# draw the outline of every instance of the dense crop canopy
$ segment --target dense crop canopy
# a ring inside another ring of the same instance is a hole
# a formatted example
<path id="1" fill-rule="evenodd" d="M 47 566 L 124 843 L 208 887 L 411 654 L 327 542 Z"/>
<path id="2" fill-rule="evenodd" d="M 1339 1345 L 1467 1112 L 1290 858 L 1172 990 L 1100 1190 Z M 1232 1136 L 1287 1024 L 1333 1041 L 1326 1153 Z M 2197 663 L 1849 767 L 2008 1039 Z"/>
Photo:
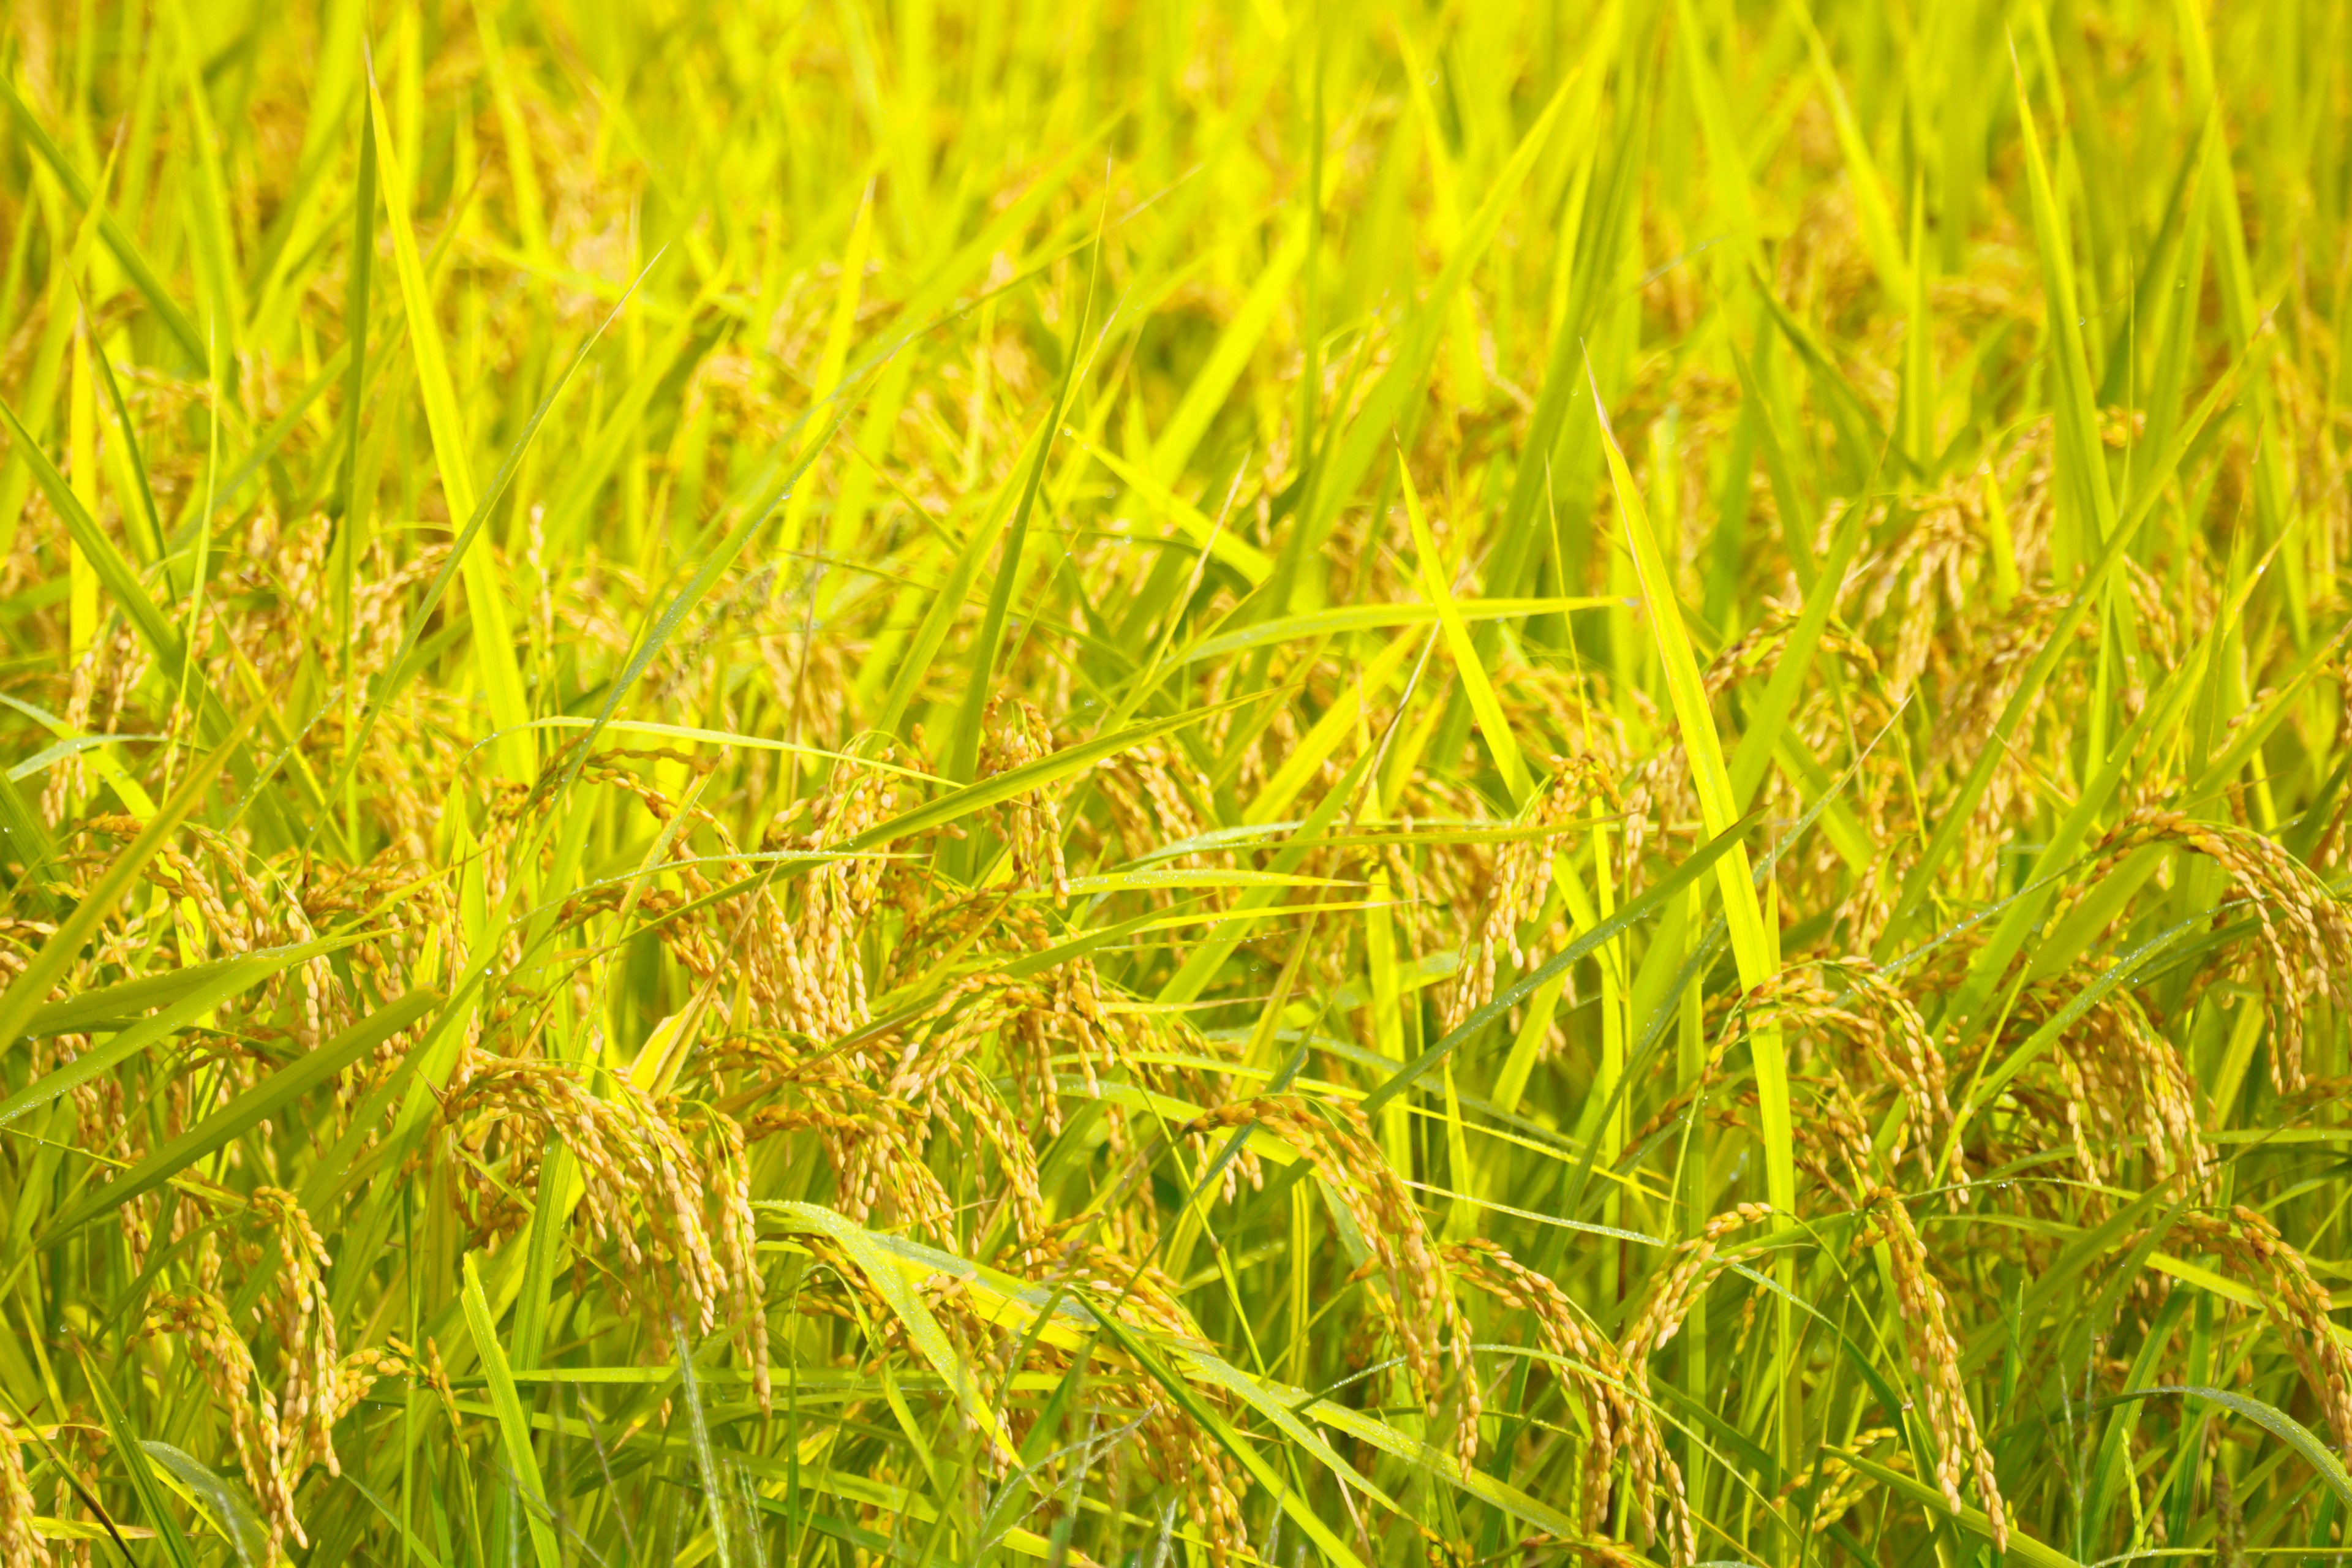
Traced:
<path id="1" fill-rule="evenodd" d="M 2337 0 L 16 0 L 0 35 L 0 1568 L 515 1568 L 1622 1563 L 2079 1564 L 2340 1552 L 2352 1514 L 2352 1331 L 2332 1315 L 2347 1251 L 2352 908 L 2346 900 L 2352 8 Z"/>

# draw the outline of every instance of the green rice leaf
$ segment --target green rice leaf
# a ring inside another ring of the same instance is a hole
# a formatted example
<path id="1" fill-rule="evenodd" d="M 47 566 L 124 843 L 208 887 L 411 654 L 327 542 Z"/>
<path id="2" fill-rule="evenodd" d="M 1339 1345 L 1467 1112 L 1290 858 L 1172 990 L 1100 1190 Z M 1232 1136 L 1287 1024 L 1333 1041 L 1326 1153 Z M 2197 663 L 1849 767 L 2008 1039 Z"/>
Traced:
<path id="1" fill-rule="evenodd" d="M 441 999 L 429 993 L 413 992 L 375 1011 L 348 1031 L 266 1079 L 59 1215 L 46 1234 L 59 1237 L 138 1197 L 275 1115 L 283 1112 L 436 1006 Z"/>

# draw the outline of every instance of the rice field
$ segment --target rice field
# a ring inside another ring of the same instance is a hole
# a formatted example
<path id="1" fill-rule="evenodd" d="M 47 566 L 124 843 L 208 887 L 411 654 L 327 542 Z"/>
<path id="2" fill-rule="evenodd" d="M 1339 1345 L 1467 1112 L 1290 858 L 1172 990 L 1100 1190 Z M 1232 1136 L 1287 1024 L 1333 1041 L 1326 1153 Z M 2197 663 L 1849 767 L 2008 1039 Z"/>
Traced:
<path id="1" fill-rule="evenodd" d="M 2352 905 L 2347 902 L 2352 522 L 2352 8 L 2328 0 L 15 0 L 0 39 L 0 1568 L 1330 1568 L 2334 1562 L 2352 1551 L 2352 1332 L 2331 1292 L 2352 1277 Z"/>

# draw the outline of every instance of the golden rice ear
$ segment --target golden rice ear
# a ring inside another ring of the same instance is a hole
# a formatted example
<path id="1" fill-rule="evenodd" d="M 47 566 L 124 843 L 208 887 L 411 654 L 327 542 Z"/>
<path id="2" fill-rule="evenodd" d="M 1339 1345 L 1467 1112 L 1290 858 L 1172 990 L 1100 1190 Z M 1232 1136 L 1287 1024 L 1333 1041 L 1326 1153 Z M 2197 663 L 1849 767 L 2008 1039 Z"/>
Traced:
<path id="1" fill-rule="evenodd" d="M 1258 1127 L 1280 1139 L 1310 1164 L 1325 1189 L 1346 1212 L 1377 1263 L 1384 1291 L 1372 1299 L 1401 1344 L 1410 1383 L 1425 1417 L 1434 1424 L 1442 1418 L 1446 1377 L 1439 1358 L 1442 1348 L 1459 1384 L 1462 1409 L 1454 1429 L 1461 1462 L 1469 1464 L 1476 1453 L 1478 1404 L 1466 1326 L 1451 1288 L 1444 1258 L 1418 1205 L 1373 1142 L 1361 1112 L 1349 1103 L 1318 1107 L 1300 1097 L 1263 1097 L 1219 1107 L 1181 1130 L 1193 1136 L 1228 1128 Z"/>
<path id="2" fill-rule="evenodd" d="M 309 1543 L 295 1509 L 292 1489 L 303 1464 L 289 1454 L 286 1434 L 248 1347 L 233 1324 L 228 1305 L 216 1295 L 202 1289 L 164 1295 L 149 1305 L 144 1332 L 172 1335 L 187 1353 L 217 1413 L 228 1427 L 238 1465 L 265 1520 L 273 1557 L 288 1535 L 301 1546 Z"/>
<path id="3" fill-rule="evenodd" d="M 2325 994 L 2343 1009 L 2352 998 L 2352 910 L 2305 863 L 2276 840 L 2240 826 L 2204 821 L 2168 808 L 2141 805 L 2126 816 L 2099 846 L 2097 868 L 2113 866 L 2136 850 L 2151 844 L 2173 843 L 2208 858 L 2230 878 L 2258 921 L 2261 949 L 2267 962 L 2263 990 L 2273 1026 L 2270 1058 L 2273 1084 L 2283 1094 L 2304 1088 L 2304 1041 L 2309 998 Z"/>
<path id="4" fill-rule="evenodd" d="M 50 1555 L 34 1527 L 36 1506 L 19 1447 L 33 1440 L 28 1434 L 21 1433 L 6 1413 L 0 1411 L 0 1568 L 47 1568 Z"/>
<path id="5" fill-rule="evenodd" d="M 521 1128 L 538 1136 L 524 1147 L 535 1159 L 544 1155 L 550 1135 L 560 1138 L 582 1180 L 579 1199 L 590 1229 L 614 1247 L 625 1267 L 610 1274 L 621 1305 L 658 1325 L 682 1319 L 697 1334 L 711 1333 L 731 1311 L 745 1314 L 736 1325 L 752 1362 L 755 1385 L 765 1376 L 766 1335 L 759 1322 L 762 1299 L 747 1193 L 733 1184 L 742 1161 L 740 1135 L 714 1111 L 702 1116 L 715 1130 L 713 1159 L 699 1156 L 677 1118 L 674 1102 L 657 1101 L 623 1075 L 608 1075 L 601 1094 L 591 1089 L 573 1063 L 484 1058 L 441 1109 L 459 1173 L 478 1163 L 487 1140 Z"/>
<path id="6" fill-rule="evenodd" d="M 2185 1213 L 2174 1224 L 2184 1238 L 2220 1255 L 2241 1279 L 2254 1289 L 2265 1313 L 2286 1343 L 2294 1364 L 2323 1413 L 2338 1447 L 2352 1447 L 2352 1352 L 2347 1352 L 2330 1316 L 2335 1304 L 2330 1291 L 2316 1280 L 2306 1259 L 2263 1215 L 2240 1204 L 2225 1213 Z"/>
<path id="7" fill-rule="evenodd" d="M 1959 1349 L 1950 1325 L 1950 1302 L 1930 1268 L 1927 1252 L 1899 1194 L 1883 1188 L 1873 1195 L 1871 1214 L 1885 1242 L 1900 1313 L 1905 1348 L 1911 1371 L 1925 1397 L 1925 1412 L 1935 1451 L 1935 1483 L 1955 1516 L 1963 1510 L 1960 1489 L 1964 1466 L 1974 1480 L 1979 1499 L 1989 1519 L 1996 1551 L 2008 1548 L 2009 1524 L 1991 1456 L 1981 1437 L 1959 1365 Z"/>

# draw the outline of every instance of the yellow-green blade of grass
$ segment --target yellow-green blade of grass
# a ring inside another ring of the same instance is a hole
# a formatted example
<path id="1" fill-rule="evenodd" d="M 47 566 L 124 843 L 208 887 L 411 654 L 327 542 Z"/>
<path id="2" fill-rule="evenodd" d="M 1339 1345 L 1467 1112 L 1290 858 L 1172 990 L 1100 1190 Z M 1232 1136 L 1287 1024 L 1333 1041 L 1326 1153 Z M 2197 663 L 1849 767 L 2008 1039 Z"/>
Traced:
<path id="1" fill-rule="evenodd" d="M 1518 743 L 1504 713 L 1466 625 L 1455 608 L 1454 599 L 1408 464 L 1399 451 L 1398 467 L 1423 593 L 1435 608 L 1473 711 L 1516 809 L 1528 802 L 1533 787 Z M 1710 822 L 1710 832 L 1720 830 Z"/>
<path id="2" fill-rule="evenodd" d="M 1381 444 L 1393 440 L 1414 396 L 1423 389 L 1437 350 L 1453 318 L 1452 302 L 1493 241 L 1507 205 L 1554 134 L 1572 100 L 1585 117 L 1595 111 L 1599 95 L 1578 96 L 1573 90 L 1586 73 L 1601 69 L 1599 56 L 1615 37 L 1620 7 L 1612 1 L 1590 25 L 1585 53 L 1570 70 L 1495 177 L 1480 206 L 1464 226 L 1462 238 L 1416 310 L 1409 336 L 1324 464 L 1318 465 L 1309 503 L 1291 523 L 1296 536 L 1289 560 L 1320 544 L 1320 533 L 1371 468 Z"/>
<path id="3" fill-rule="evenodd" d="M 820 405 L 840 395 L 847 356 L 855 329 L 871 238 L 873 221 L 873 187 L 870 181 L 854 218 L 842 261 L 841 273 L 824 341 L 810 387 Z M 779 548 L 786 552 L 799 549 L 808 510 L 815 495 L 814 487 L 798 487 L 787 503 Z M 824 435 L 824 426 L 812 419 L 803 431 L 801 457 L 805 458 Z"/>
<path id="4" fill-rule="evenodd" d="M 483 76 L 489 86 L 506 153 L 508 183 L 513 201 L 517 235 L 526 254 L 537 261 L 545 256 L 548 241 L 545 207 L 530 143 L 530 132 L 515 89 L 518 72 L 510 65 L 492 6 L 473 7 L 484 63 Z"/>
<path id="5" fill-rule="evenodd" d="M 688 373 L 696 354 L 709 345 L 697 343 L 695 317 L 690 311 L 653 348 L 631 373 L 628 384 L 588 444 L 571 465 L 570 478 L 548 510 L 541 526 L 545 538 L 562 542 L 579 537 L 595 501 L 637 440 L 656 395 L 669 380 Z M 823 426 L 811 426 L 810 438 L 822 434 Z"/>
<path id="6" fill-rule="evenodd" d="M 582 341 L 517 437 L 454 542 L 451 556 L 444 560 L 409 618 L 409 624 L 383 679 L 374 685 L 355 742 L 346 747 L 343 764 L 331 791 L 331 798 L 342 798 L 364 754 L 366 742 L 392 700 L 419 671 L 418 648 L 425 645 L 426 628 L 436 607 L 470 552 L 469 545 L 533 448 L 550 414 L 573 383 L 589 356 L 635 294 L 634 283 L 593 331 Z"/>
<path id="7" fill-rule="evenodd" d="M 1865 247 L 1878 274 L 1884 294 L 1888 301 L 1907 302 L 1912 288 L 1885 187 L 1850 101 L 1804 0 L 1790 0 L 1789 10 L 1802 32 L 1844 163 Z"/>
<path id="8" fill-rule="evenodd" d="M 1591 392 L 1627 548 L 1633 558 L 1705 826 L 1711 836 L 1725 835 L 1739 818 L 1740 808 L 1668 566 L 1649 522 L 1646 507 L 1611 428 L 1595 384 Z M 1785 1217 L 1795 1213 L 1794 1141 L 1785 1057 L 1778 1032 L 1760 1028 L 1751 1035 L 1768 1190 L 1774 1209 Z M 1717 879 L 1741 986 L 1750 991 L 1769 981 L 1779 967 L 1744 846 L 1734 842 L 1717 865 Z M 1834 598 L 1834 588 L 1824 575 L 1817 591 L 1824 599 Z"/>
<path id="9" fill-rule="evenodd" d="M 24 1025 L 25 1035 L 63 1035 L 88 1030 L 123 1030 L 154 1006 L 169 1006 L 197 988 L 257 959 L 269 959 L 270 949 L 203 963 L 189 963 L 182 969 L 170 969 L 68 995 L 37 1008 Z M 332 942 L 320 944 L 320 952 L 331 952 Z"/>
<path id="10" fill-rule="evenodd" d="M 236 361 L 245 323 L 244 289 L 231 226 L 233 212 L 229 181 L 210 100 L 204 54 L 184 0 L 166 0 L 158 8 L 178 36 L 176 51 L 186 97 L 188 159 L 195 176 L 193 188 L 183 188 L 183 214 L 195 273 L 206 297 L 207 363 L 215 373 Z"/>
<path id="11" fill-rule="evenodd" d="M 2226 108 L 2218 99 L 2205 13 L 2190 0 L 2175 0 L 2176 32 L 2191 102 L 2208 118 L 2203 153 L 2207 166 L 2203 183 L 2215 239 L 2214 281 L 2232 348 L 2243 354 L 2263 335 L 2266 313 L 2256 292 L 2236 176 L 2225 135 Z M 2286 526 L 2293 489 L 2280 439 L 2276 394 L 2266 377 L 2250 388 L 2254 409 L 2253 487 L 2256 514 L 2268 538 L 2275 539 Z M 2309 590 L 2301 552 L 2290 552 L 2281 561 L 2286 607 L 2298 644 L 2306 636 Z"/>
<path id="12" fill-rule="evenodd" d="M 2108 807 L 2144 742 L 2153 738 L 2169 739 L 2197 686 L 2217 636 L 2210 630 L 2174 670 L 2113 748 L 2099 773 L 2084 784 L 2075 802 L 2034 857 L 2029 876 L 2071 862 L 2096 820 Z M 1991 938 L 1972 961 L 1945 1013 L 1959 1026 L 1964 1046 L 1978 1010 L 2061 891 L 2053 885 L 2023 892 L 2003 915 Z M 2231 614 L 2216 618 L 2216 628 L 2231 622 Z"/>
<path id="13" fill-rule="evenodd" d="M 1205 545 L 1213 558 L 1241 574 L 1254 587 L 1272 574 L 1274 563 L 1265 552 L 1215 525 L 1213 521 L 1160 482 L 1145 465 L 1130 462 L 1108 448 L 1087 439 L 1083 433 L 1066 428 L 1064 433 L 1075 447 L 1098 461 L 1124 483 L 1132 493 L 1166 515 L 1197 545 Z"/>
<path id="14" fill-rule="evenodd" d="M 1960 838 L 2016 733 L 2063 658 L 2074 648 L 2075 628 L 2094 605 L 2103 603 L 2107 581 L 2126 554 L 2128 544 L 2154 510 L 2173 472 L 2211 418 L 2226 405 L 2237 381 L 2247 368 L 2247 356 L 2241 356 L 2230 374 L 2220 377 L 2150 468 L 2131 507 L 2048 630 L 2026 673 L 2015 687 L 1961 784 L 1945 796 L 1935 830 L 1907 875 L 1873 956 L 1883 963 L 1910 933 L 1909 924 Z"/>
<path id="15" fill-rule="evenodd" d="M 99 233 L 154 316 L 194 365 L 202 366 L 208 359 L 205 341 L 178 303 L 173 299 L 134 240 L 110 212 L 97 207 Z M 60 186 L 78 207 L 93 210 L 94 194 L 89 182 L 70 162 L 18 93 L 9 72 L 0 72 L 0 96 L 5 96 L 21 134 L 55 175 Z"/>
<path id="16" fill-rule="evenodd" d="M 1285 1514 L 1329 1562 L 1342 1568 L 1363 1568 L 1360 1560 L 1251 1442 L 1234 1431 L 1188 1382 L 1144 1343 L 1139 1334 L 1120 1321 L 1109 1308 L 1090 1306 L 1096 1324 L 1160 1385 L 1186 1415 L 1230 1454 L 1255 1483 L 1275 1498 Z"/>
<path id="17" fill-rule="evenodd" d="M 187 988 L 178 988 L 163 1012 L 137 1020 L 100 1045 L 87 1051 L 0 1102 L 0 1126 L 68 1092 L 193 1024 L 224 1002 L 307 960 L 351 945 L 355 939 L 343 937 L 247 954 L 216 965 L 205 966 Z M 73 1009 L 77 998 L 39 1010 L 30 1022 L 42 1025 L 42 1014 L 66 1008 L 64 1028 L 72 1028 L 74 1010 L 88 1017 L 89 1008 Z M 100 1019 L 113 1012 L 119 1002 L 97 1013 Z M 59 1029 L 35 1027 L 33 1033 L 63 1032 Z M 183 971 L 162 978 L 177 981 Z M 130 986 L 108 988 L 119 994 Z"/>
<path id="18" fill-rule="evenodd" d="M 2021 71 L 2014 81 L 2032 222 L 2043 277 L 2045 314 L 2053 346 L 2058 457 L 2063 470 L 2069 472 L 2088 527 L 2071 561 L 2061 555 L 2062 570 L 2075 561 L 2088 562 L 2116 524 L 2116 509 L 2098 426 L 2095 396 L 2083 338 L 2081 292 L 2072 257 L 2071 237 L 2044 156 Z"/>
<path id="19" fill-rule="evenodd" d="M 1433 602 L 1349 605 L 1259 621 L 1227 631 L 1215 631 L 1169 658 L 1171 665 L 1202 662 L 1277 643 L 1362 631 L 1432 625 L 1449 614 L 1465 622 L 1494 621 L 1611 608 L 1622 602 L 1604 595 L 1512 598 L 1450 598 L 1450 609 Z"/>
<path id="20" fill-rule="evenodd" d="M 1219 923 L 1206 939 L 1194 945 L 1153 1000 L 1161 1005 L 1183 1005 L 1197 999 L 1244 939 L 1254 918 L 1261 915 L 1278 900 L 1279 889 L 1247 891 L 1228 908 L 1230 918 Z M 1361 750 L 1344 774 L 1318 801 L 1304 821 L 1297 837 L 1274 858 L 1268 868 L 1286 873 L 1302 863 L 1309 851 L 1306 845 L 1328 831 L 1362 786 L 1377 757 L 1377 750 Z"/>
<path id="21" fill-rule="evenodd" d="M 531 1430 L 485 1298 L 474 1253 L 464 1257 L 464 1315 L 472 1336 L 497 1415 L 499 1436 L 508 1468 L 520 1495 L 526 1523 L 538 1568 L 562 1568 L 562 1557 L 553 1530 L 545 1490 L 531 1439 Z"/>
<path id="22" fill-rule="evenodd" d="M 1245 806 L 1241 819 L 1244 824 L 1260 825 L 1278 820 L 1343 742 L 1357 731 L 1365 702 L 1381 695 L 1423 639 L 1408 629 L 1358 670 L 1317 723 L 1302 737 Z"/>
<path id="23" fill-rule="evenodd" d="M 730 526 L 725 535 L 706 553 L 688 580 L 648 624 L 617 677 L 610 684 L 586 737 L 573 751 L 558 790 L 568 791 L 603 730 L 689 616 L 772 521 L 794 488 L 803 481 L 824 441 L 802 448 L 793 441 L 798 424 L 784 433 L 783 445 L 762 464 L 754 477 L 729 505 Z M 837 398 L 826 432 L 828 438 L 846 419 L 850 406 L 846 397 Z M 789 460 L 794 449 L 803 449 L 797 460 Z"/>
<path id="24" fill-rule="evenodd" d="M 475 513 L 477 496 L 462 413 L 449 374 L 432 295 L 416 244 L 411 216 L 409 175 L 400 162 L 396 134 L 371 72 L 369 92 L 378 169 L 421 396 L 449 516 L 457 526 Z M 461 565 L 469 616 L 475 626 L 473 647 L 494 726 L 502 732 L 493 752 L 502 772 L 512 781 L 529 784 L 537 772 L 533 742 L 522 727 L 530 717 L 496 558 L 477 541 L 467 547 Z"/>
<path id="25" fill-rule="evenodd" d="M 77 757 L 115 792 L 125 810 L 143 826 L 155 816 L 155 803 L 118 753 L 120 742 L 132 737 L 86 735 L 69 722 L 22 699 L 0 691 L 0 707 L 6 707 L 37 721 L 58 737 L 56 743 L 0 775 L 12 786 L 54 763 Z M 47 829 L 26 806 L 26 816 L 33 831 L 27 842 L 36 846 L 47 842 Z"/>
<path id="26" fill-rule="evenodd" d="M 1851 507 L 1818 574 L 1760 702 L 1751 712 L 1730 764 L 1731 800 L 1743 808 L 1752 802 L 1774 755 L 1780 752 L 1786 722 L 1817 653 L 1822 635 L 1838 601 L 1847 570 L 1865 533 L 1870 509 L 1864 500 Z"/>
<path id="27" fill-rule="evenodd" d="M 193 696 L 208 708 L 215 703 L 200 667 L 191 666 L 184 640 L 149 595 L 139 576 L 74 491 L 69 481 L 5 400 L 0 400 L 0 420 L 40 489 L 64 521 L 75 548 L 82 553 L 108 595 L 139 633 L 165 670 L 176 680 L 184 679 Z M 217 722 L 217 712 L 207 712 L 207 722 Z"/>
<path id="28" fill-rule="evenodd" d="M 163 1503 L 163 1489 L 104 1369 L 90 1346 L 78 1340 L 74 1343 L 80 1360 L 85 1382 L 95 1401 L 110 1442 L 111 1452 L 129 1479 L 135 1496 L 163 1544 L 170 1568 L 196 1568 L 194 1553 L 178 1521 Z"/>
<path id="29" fill-rule="evenodd" d="M 243 742 L 253 719 L 249 714 L 228 737 L 202 758 L 138 836 L 110 865 L 0 996 L 0 1047 L 16 1038 L 75 963 L 83 946 L 94 938 L 106 919 L 181 826 L 204 800 L 215 776 Z"/>
<path id="30" fill-rule="evenodd" d="M 961 782 L 974 777 L 987 704 L 994 686 L 998 652 L 1013 597 L 1024 580 L 1027 564 L 1025 553 L 1030 521 L 1054 447 L 1054 437 L 1076 385 L 1101 250 L 1099 235 L 1090 258 L 1082 307 L 1064 347 L 1062 374 L 1023 489 L 1004 537 L 981 627 L 969 651 L 969 671 L 948 742 L 947 776 Z"/>
<path id="31" fill-rule="evenodd" d="M 1917 1479 L 1847 1450 L 1839 1457 L 1857 1471 L 1899 1496 L 1936 1514 L 1946 1514 L 1949 1507 L 1940 1491 Z M 2083 1568 L 2077 1560 L 2029 1535 L 2012 1521 L 2007 1531 L 2006 1558 L 2032 1568 Z M 1966 1505 L 1953 1518 L 1963 1530 L 1989 1544 L 1995 1540 L 1990 1520 L 1981 1509 Z"/>
<path id="32" fill-rule="evenodd" d="M 1241 698 L 1136 725 L 1068 747 L 1021 766 L 957 788 L 933 801 L 876 825 L 836 847 L 845 854 L 876 849 L 907 837 L 948 825 L 996 804 L 1060 783 L 1110 757 L 1255 700 Z"/>
<path id="33" fill-rule="evenodd" d="M 987 1398 L 975 1371 L 950 1340 L 911 1281 L 877 1237 L 842 1215 L 806 1203 L 769 1205 L 794 1226 L 824 1235 L 843 1249 L 902 1325 L 910 1343 L 943 1381 L 974 1426 L 1003 1458 L 1017 1464 L 1019 1452 Z"/>
<path id="34" fill-rule="evenodd" d="M 157 1479 L 189 1500 L 199 1502 L 220 1536 L 230 1543 L 242 1568 L 271 1568 L 267 1534 L 250 1496 L 184 1450 L 168 1443 L 150 1439 L 140 1446 L 162 1472 Z"/>
<path id="35" fill-rule="evenodd" d="M 886 734 L 897 734 L 983 565 L 987 553 L 1006 525 L 1019 493 L 1010 484 L 1000 487 L 972 532 L 963 542 L 899 658 L 873 728 Z M 1043 424 L 1028 437 L 1030 441 L 1043 441 L 1045 434 Z"/>
<path id="36" fill-rule="evenodd" d="M 1253 283 L 1250 293 L 1225 325 L 1204 363 L 1188 380 L 1183 396 L 1153 444 L 1150 457 L 1150 474 L 1162 485 L 1172 484 L 1200 444 L 1270 326 L 1305 257 L 1307 247 L 1307 226 L 1304 216 L 1293 222 Z"/>
<path id="37" fill-rule="evenodd" d="M 1745 836 L 1759 818 L 1752 813 L 1709 839 L 1673 870 L 1574 938 L 1552 956 L 1526 973 L 1365 1097 L 1360 1107 L 1368 1116 L 1409 1089 L 1417 1079 L 1448 1058 L 1451 1054 L 1585 956 L 1598 951 L 1625 931 L 1647 919 L 1713 868 L 1718 871 L 1744 844 Z M 1740 865 L 1748 863 L 1744 853 L 1738 856 Z"/>
<path id="38" fill-rule="evenodd" d="M 373 1012 L 345 1033 L 264 1079 L 117 1178 L 81 1199 L 52 1223 L 47 1235 L 60 1237 L 141 1195 L 287 1108 L 373 1051 L 376 1047 L 418 1020 L 440 1001 L 430 992 L 412 992 Z"/>
<path id="39" fill-rule="evenodd" d="M 2199 1385 L 2167 1385 L 2144 1392 L 2181 1394 L 2223 1408 L 2252 1421 L 2282 1440 L 2311 1467 L 2340 1505 L 2352 1509 L 2352 1479 L 2335 1452 L 2305 1425 L 2274 1405 L 2236 1392 Z"/>

